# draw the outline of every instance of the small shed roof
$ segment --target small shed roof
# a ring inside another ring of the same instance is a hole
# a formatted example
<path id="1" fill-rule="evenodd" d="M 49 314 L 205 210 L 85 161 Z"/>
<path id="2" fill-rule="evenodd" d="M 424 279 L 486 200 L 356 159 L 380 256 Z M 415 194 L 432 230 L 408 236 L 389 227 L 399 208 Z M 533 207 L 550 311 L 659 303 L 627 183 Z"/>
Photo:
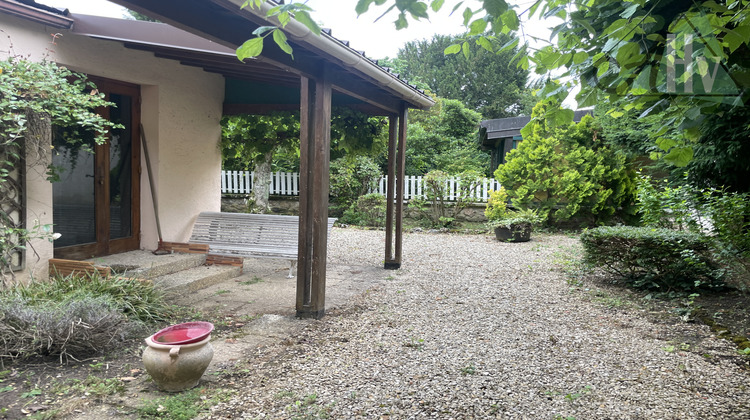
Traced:
<path id="1" fill-rule="evenodd" d="M 485 120 L 480 123 L 480 134 L 483 146 L 487 146 L 491 147 L 495 144 L 494 140 L 504 138 L 510 138 L 521 135 L 521 129 L 529 123 L 532 118 L 528 116 L 523 116 L 519 117 L 514 117 L 489 120 Z M 592 114 L 593 110 L 578 110 L 574 112 L 574 121 L 578 122 L 586 115 Z"/>

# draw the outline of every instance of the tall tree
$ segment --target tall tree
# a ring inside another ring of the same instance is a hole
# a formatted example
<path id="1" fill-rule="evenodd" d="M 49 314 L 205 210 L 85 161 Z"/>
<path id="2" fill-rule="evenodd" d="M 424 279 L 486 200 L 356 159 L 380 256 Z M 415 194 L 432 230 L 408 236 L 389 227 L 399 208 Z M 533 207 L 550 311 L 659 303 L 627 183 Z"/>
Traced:
<path id="1" fill-rule="evenodd" d="M 480 113 L 484 119 L 504 118 L 530 112 L 527 105 L 530 92 L 526 87 L 529 72 L 510 63 L 515 51 L 511 50 L 496 54 L 476 45 L 470 45 L 467 57 L 452 55 L 446 56 L 444 50 L 465 36 L 434 35 L 431 40 L 411 41 L 398 51 L 397 69 L 403 77 L 411 82 L 421 82 L 439 97 L 460 100 L 468 107 Z M 497 49 L 510 40 L 510 36 L 504 35 L 492 40 L 493 48 Z"/>
<path id="2" fill-rule="evenodd" d="M 255 177 L 253 188 L 253 193 L 256 210 L 263 214 L 270 209 L 269 200 L 271 177 L 271 165 L 274 154 L 278 150 L 299 148 L 299 117 L 292 113 L 278 113 L 267 115 L 242 115 L 223 117 L 222 122 L 222 139 L 221 143 L 224 162 L 228 162 L 232 165 L 247 168 L 254 167 Z"/>
<path id="3" fill-rule="evenodd" d="M 440 170 L 449 174 L 457 174 L 464 171 L 469 170 L 485 173 L 489 167 L 489 154 L 480 150 L 476 141 L 478 125 L 481 118 L 480 114 L 466 107 L 461 101 L 450 99 L 437 98 L 435 106 L 426 111 L 415 110 L 410 113 L 410 126 L 408 131 L 406 155 L 406 174 L 411 175 L 423 175 L 433 170 Z"/>
<path id="4" fill-rule="evenodd" d="M 269 210 L 269 199 L 272 170 L 299 171 L 299 117 L 297 113 L 276 112 L 268 115 L 247 115 L 227 116 L 222 119 L 222 137 L 221 146 L 224 169 L 237 170 L 255 170 L 255 180 L 253 192 L 256 210 L 263 213 Z M 331 161 L 346 155 L 364 155 L 375 156 L 384 149 L 387 143 L 385 126 L 382 118 L 368 116 L 360 112 L 342 107 L 334 107 L 331 125 Z"/>

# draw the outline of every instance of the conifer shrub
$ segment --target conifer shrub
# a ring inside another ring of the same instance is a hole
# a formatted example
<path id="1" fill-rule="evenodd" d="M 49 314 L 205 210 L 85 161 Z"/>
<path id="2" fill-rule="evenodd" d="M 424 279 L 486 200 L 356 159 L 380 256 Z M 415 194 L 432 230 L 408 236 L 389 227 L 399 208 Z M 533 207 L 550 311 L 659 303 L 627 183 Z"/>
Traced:
<path id="1" fill-rule="evenodd" d="M 635 288 L 668 292 L 672 291 L 683 292 L 704 288 L 723 286 L 722 278 L 724 273 L 712 256 L 711 248 L 712 242 L 710 238 L 698 233 L 659 228 L 620 226 L 607 226 L 585 230 L 580 237 L 584 251 L 583 262 L 590 266 L 598 268 L 625 281 Z"/>
<path id="2" fill-rule="evenodd" d="M 508 196 L 504 187 L 502 187 L 498 190 L 494 191 L 490 194 L 484 214 L 489 221 L 499 220 L 505 217 L 507 212 L 507 202 Z"/>
<path id="3" fill-rule="evenodd" d="M 542 217 L 554 224 L 575 220 L 588 224 L 595 224 L 608 221 L 614 216 L 626 217 L 634 200 L 635 186 L 634 182 L 635 174 L 628 166 L 625 156 L 610 148 L 600 136 L 601 129 L 592 117 L 586 115 L 578 124 L 562 127 L 553 127 L 546 122 L 545 115 L 555 108 L 556 104 L 542 101 L 534 109 L 531 122 L 523 131 L 524 138 L 517 148 L 509 152 L 504 163 L 494 173 L 496 178 L 506 189 L 513 207 L 537 209 Z"/>

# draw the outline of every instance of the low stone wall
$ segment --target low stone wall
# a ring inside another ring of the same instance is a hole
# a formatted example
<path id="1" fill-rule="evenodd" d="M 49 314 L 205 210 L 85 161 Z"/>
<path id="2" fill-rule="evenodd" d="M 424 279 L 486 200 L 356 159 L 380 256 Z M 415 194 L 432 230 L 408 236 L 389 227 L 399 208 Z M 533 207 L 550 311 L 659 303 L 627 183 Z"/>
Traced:
<path id="1" fill-rule="evenodd" d="M 279 214 L 298 215 L 299 213 L 299 203 L 296 197 L 271 197 L 269 203 L 273 213 Z M 222 197 L 221 204 L 221 211 L 226 212 L 243 213 L 247 212 L 247 199 L 243 197 L 237 197 L 228 196 Z"/>
<path id="2" fill-rule="evenodd" d="M 273 212 L 277 214 L 282 214 L 299 215 L 299 204 L 296 197 L 272 197 L 269 201 Z M 484 215 L 486 204 L 481 203 L 467 207 L 458 217 L 458 221 L 475 222 L 483 222 L 488 221 Z M 234 197 L 228 196 L 222 198 L 221 211 L 226 212 L 235 212 L 242 213 L 247 212 L 247 202 L 245 197 Z M 405 217 L 410 218 L 417 218 L 419 215 L 418 210 L 410 209 L 405 205 L 404 207 Z"/>

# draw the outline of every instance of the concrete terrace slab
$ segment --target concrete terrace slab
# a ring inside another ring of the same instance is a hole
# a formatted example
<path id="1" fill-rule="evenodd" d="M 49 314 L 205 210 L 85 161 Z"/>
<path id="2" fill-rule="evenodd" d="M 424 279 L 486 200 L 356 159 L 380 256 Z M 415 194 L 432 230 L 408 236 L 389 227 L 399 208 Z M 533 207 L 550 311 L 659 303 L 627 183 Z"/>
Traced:
<path id="1" fill-rule="evenodd" d="M 153 278 L 185 270 L 203 265 L 206 257 L 202 254 L 192 254 L 174 253 L 163 255 L 156 255 L 149 251 L 141 250 L 94 258 L 86 260 L 102 266 L 111 267 L 113 271 L 119 274 L 124 274 L 142 278 Z"/>

